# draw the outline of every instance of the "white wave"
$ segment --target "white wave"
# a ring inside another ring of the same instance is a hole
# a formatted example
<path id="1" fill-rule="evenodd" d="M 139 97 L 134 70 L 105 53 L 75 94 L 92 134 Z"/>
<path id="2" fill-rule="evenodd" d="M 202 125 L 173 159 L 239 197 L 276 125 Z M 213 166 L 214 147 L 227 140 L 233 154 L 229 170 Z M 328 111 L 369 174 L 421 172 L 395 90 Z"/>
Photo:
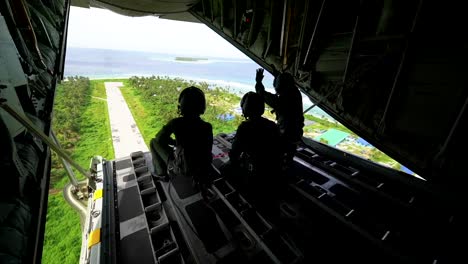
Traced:
<path id="1" fill-rule="evenodd" d="M 194 78 L 190 77 L 189 80 L 192 80 L 198 82 L 205 82 L 213 86 L 211 87 L 213 88 L 218 87 L 227 89 L 231 92 L 241 95 L 242 95 L 250 91 L 255 91 L 255 83 L 245 83 L 230 81 L 222 80 L 218 80 L 199 78 Z M 266 90 L 272 93 L 274 93 L 275 92 L 273 88 L 268 87 Z M 186 79 L 188 77 L 184 77 L 182 76 L 178 78 L 182 78 Z"/>
<path id="2" fill-rule="evenodd" d="M 255 82 L 249 83 L 243 83 L 239 82 L 222 80 L 210 79 L 188 76 L 173 75 L 157 74 L 152 74 L 130 73 L 128 74 L 122 74 L 114 76 L 113 75 L 101 76 L 88 76 L 91 80 L 114 79 L 127 79 L 134 76 L 143 77 L 149 77 L 153 76 L 165 78 L 166 77 L 173 79 L 177 78 L 182 79 L 186 81 L 192 81 L 200 83 L 204 82 L 210 85 L 211 88 L 219 87 L 224 88 L 234 93 L 239 94 L 244 94 L 250 91 L 255 91 Z M 265 87 L 267 91 L 273 93 L 275 92 L 273 88 L 269 87 Z"/>

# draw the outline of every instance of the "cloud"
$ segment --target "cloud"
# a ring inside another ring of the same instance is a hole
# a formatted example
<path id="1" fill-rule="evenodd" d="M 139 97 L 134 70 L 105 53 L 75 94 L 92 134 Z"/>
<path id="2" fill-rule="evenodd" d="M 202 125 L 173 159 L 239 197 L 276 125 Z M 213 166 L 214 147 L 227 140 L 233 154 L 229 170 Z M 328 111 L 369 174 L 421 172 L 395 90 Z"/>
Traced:
<path id="1" fill-rule="evenodd" d="M 68 45 L 73 47 L 96 48 L 140 51 L 197 56 L 207 56 L 237 58 L 247 58 L 246 56 L 213 31 L 203 24 L 168 20 L 158 18 L 153 16 L 141 17 L 127 17 L 112 12 L 108 10 L 93 8 L 89 9 L 72 7 L 70 15 L 68 35 Z"/>

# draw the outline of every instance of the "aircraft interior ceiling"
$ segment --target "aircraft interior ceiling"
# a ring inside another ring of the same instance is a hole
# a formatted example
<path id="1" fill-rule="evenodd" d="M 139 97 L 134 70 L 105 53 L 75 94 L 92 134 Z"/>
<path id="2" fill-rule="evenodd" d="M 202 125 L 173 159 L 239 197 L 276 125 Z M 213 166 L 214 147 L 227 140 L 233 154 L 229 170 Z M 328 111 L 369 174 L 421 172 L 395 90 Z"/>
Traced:
<path id="1" fill-rule="evenodd" d="M 466 196 L 468 148 L 468 81 L 466 77 L 468 56 L 467 19 L 463 1 L 448 4 L 434 1 L 362 0 L 339 1 L 335 0 L 231 0 L 0 0 L 0 173 L 4 187 L 0 195 L 0 263 L 40 263 L 46 223 L 52 149 L 60 151 L 50 137 L 54 136 L 51 127 L 56 85 L 63 79 L 70 7 L 104 8 L 126 16 L 157 16 L 164 19 L 203 23 L 269 72 L 281 71 L 291 73 L 301 91 L 326 112 L 361 137 L 422 177 L 424 181 L 306 138 L 296 154 L 288 183 L 284 185 L 287 226 L 299 250 L 280 235 L 264 220 L 257 226 L 265 232 L 251 230 L 249 221 L 263 219 L 251 206 L 245 211 L 246 200 L 221 177 L 213 184 L 222 220 L 233 230 L 219 229 L 220 239 L 212 242 L 224 249 L 226 264 L 235 259 L 238 249 L 229 234 L 251 234 L 261 250 L 260 260 L 271 257 L 278 264 L 277 251 L 286 259 L 324 262 L 331 257 L 358 260 L 364 257 L 378 263 L 461 263 L 465 256 L 462 242 L 466 235 Z M 217 255 L 198 248 L 199 242 L 190 232 L 191 226 L 177 216 L 176 209 L 166 196 L 172 190 L 169 183 L 153 179 L 148 166 L 152 162 L 149 153 L 129 153 L 128 157 L 118 160 L 93 162 L 95 175 L 99 168 L 102 221 L 103 238 L 97 248 L 104 254 L 91 256 L 100 263 L 115 263 L 115 243 L 128 243 L 129 254 L 139 251 L 138 244 L 120 239 L 114 232 L 119 229 L 118 215 L 127 214 L 128 220 L 138 216 L 140 227 L 160 222 L 156 211 L 167 213 L 164 224 L 138 234 L 145 238 L 150 263 L 163 263 L 167 250 L 188 261 L 201 252 L 211 261 L 216 262 Z M 185 203 L 182 211 L 200 225 L 208 240 L 213 239 L 210 228 L 205 228 L 200 208 L 204 206 L 196 189 L 176 201 Z M 233 139 L 231 134 L 222 134 L 215 137 L 214 146 L 227 155 Z M 151 239 L 162 230 L 174 243 Z M 212 162 L 217 173 L 226 159 L 218 158 Z M 184 183 L 174 183 L 175 192 L 185 193 Z M 183 241 L 194 241 L 195 247 L 183 250 Z M 133 203 L 120 197 L 127 192 L 132 192 Z M 133 180 L 132 185 L 123 183 L 123 178 Z M 163 250 L 156 252 L 153 247 L 160 244 Z M 237 227 L 250 227 L 238 233 Z M 118 193 L 123 185 L 127 190 Z M 135 231 L 130 224 L 127 231 Z"/>
<path id="2" fill-rule="evenodd" d="M 409 1 L 404 3 L 397 1 L 303 1 L 295 0 L 273 1 L 222 1 L 216 0 L 194 1 L 86 1 L 72 0 L 72 5 L 87 7 L 103 7 L 125 15 L 155 15 L 162 18 L 186 21 L 197 21 L 205 24 L 270 72 L 274 69 L 291 72 L 304 93 L 329 114 L 360 136 L 418 174 L 442 185 L 450 185 L 454 181 L 465 181 L 465 177 L 459 176 L 464 169 L 462 161 L 467 157 L 466 150 L 467 144 L 463 137 L 466 133 L 466 106 L 468 102 L 467 81 L 462 75 L 466 69 L 467 47 L 466 38 L 462 37 L 464 17 L 454 5 L 438 5 L 425 1 Z"/>

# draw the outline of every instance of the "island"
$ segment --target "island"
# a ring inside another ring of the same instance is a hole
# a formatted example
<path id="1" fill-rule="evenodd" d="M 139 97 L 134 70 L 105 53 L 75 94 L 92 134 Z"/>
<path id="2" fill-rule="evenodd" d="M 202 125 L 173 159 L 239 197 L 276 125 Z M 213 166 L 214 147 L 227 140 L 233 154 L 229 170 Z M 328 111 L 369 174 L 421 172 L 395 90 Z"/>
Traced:
<path id="1" fill-rule="evenodd" d="M 175 57 L 176 62 L 177 61 L 192 62 L 203 61 L 207 61 L 208 59 L 209 58 L 204 58 L 188 57 Z"/>

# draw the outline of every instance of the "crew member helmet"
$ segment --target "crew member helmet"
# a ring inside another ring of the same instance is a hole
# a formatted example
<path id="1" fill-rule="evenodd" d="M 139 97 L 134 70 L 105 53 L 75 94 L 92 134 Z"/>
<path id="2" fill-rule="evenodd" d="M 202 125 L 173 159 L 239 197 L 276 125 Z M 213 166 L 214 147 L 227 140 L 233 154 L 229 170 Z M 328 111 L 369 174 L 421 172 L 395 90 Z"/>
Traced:
<path id="1" fill-rule="evenodd" d="M 264 112 L 265 109 L 264 102 L 263 98 L 258 94 L 254 92 L 248 92 L 242 98 L 240 103 L 244 117 L 248 118 L 261 116 Z"/>
<path id="2" fill-rule="evenodd" d="M 277 94 L 284 94 L 290 92 L 297 89 L 295 83 L 293 76 L 290 73 L 284 72 L 275 77 L 273 84 L 273 85 Z"/>
<path id="3" fill-rule="evenodd" d="M 186 88 L 180 93 L 178 101 L 178 108 L 181 114 L 185 116 L 186 115 L 201 115 L 205 112 L 206 106 L 206 102 L 204 92 L 200 89 L 196 87 L 192 86 Z"/>

